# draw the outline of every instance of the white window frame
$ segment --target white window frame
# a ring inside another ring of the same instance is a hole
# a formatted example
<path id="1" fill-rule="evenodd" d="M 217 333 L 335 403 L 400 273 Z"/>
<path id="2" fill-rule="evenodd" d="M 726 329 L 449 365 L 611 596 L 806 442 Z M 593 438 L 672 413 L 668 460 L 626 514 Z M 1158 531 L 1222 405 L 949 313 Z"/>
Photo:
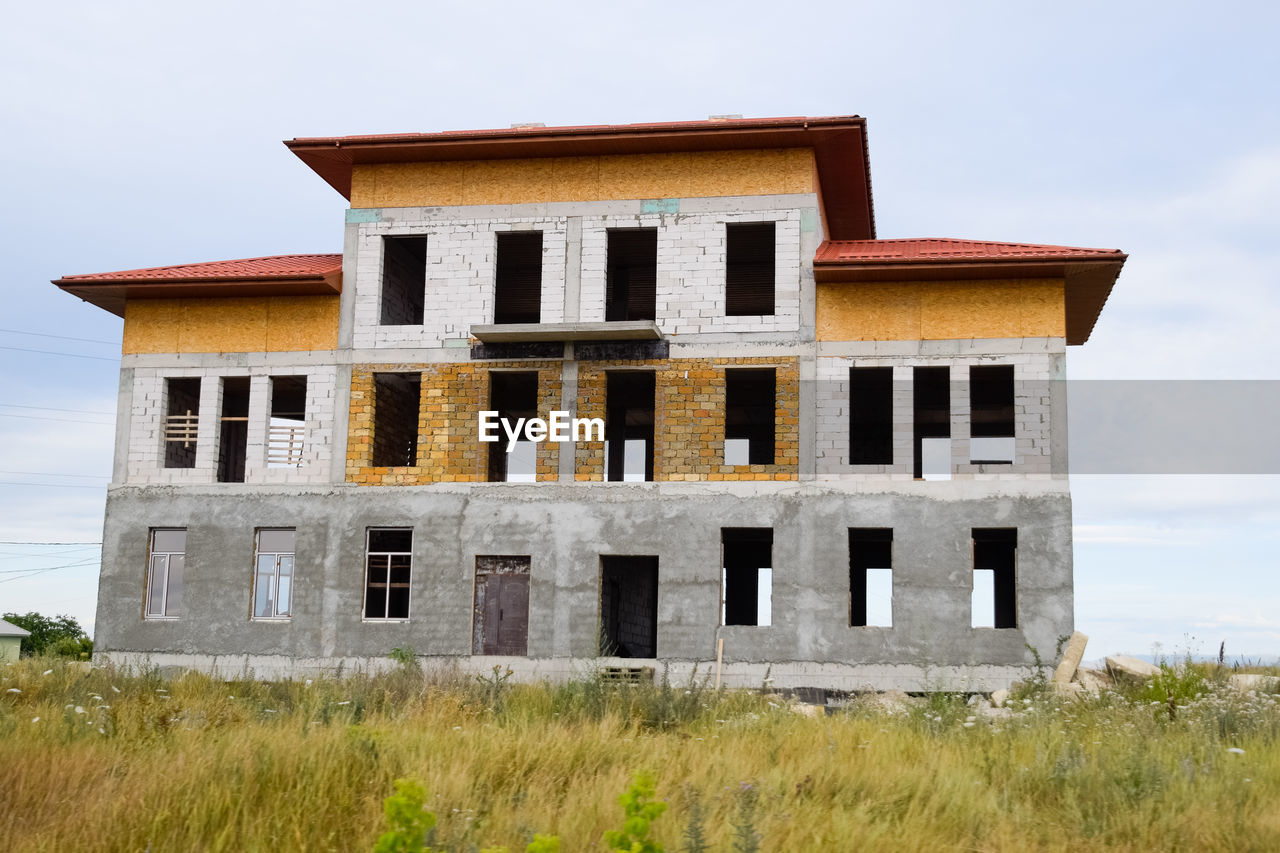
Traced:
<path id="1" fill-rule="evenodd" d="M 361 609 L 361 621 L 382 623 L 387 622 L 406 622 L 410 620 L 412 603 L 413 541 L 413 527 L 371 527 L 366 529 L 365 563 L 363 577 L 363 587 Z M 389 609 L 390 595 L 390 558 L 394 555 L 407 555 L 409 559 L 409 607 L 404 617 L 392 617 L 385 615 Z M 371 616 L 367 613 L 369 581 L 370 557 L 383 556 L 388 558 L 386 582 L 387 586 L 387 593 L 384 601 L 383 616 Z M 410 535 L 410 551 L 382 551 L 374 552 L 370 550 L 371 535 L 376 531 L 407 531 Z"/>
<path id="2" fill-rule="evenodd" d="M 168 602 L 172 557 L 179 556 L 183 558 L 183 565 L 180 571 L 185 575 L 185 562 L 186 528 L 152 528 L 149 533 L 147 569 L 145 583 L 144 620 L 177 620 L 180 616 L 180 604 L 177 612 L 168 613 Z M 170 532 L 181 531 L 183 535 L 183 551 L 155 551 L 156 533 Z M 152 613 L 153 597 L 152 593 L 158 557 L 162 560 L 164 577 L 160 587 L 161 595 L 158 612 Z M 185 576 L 183 585 L 185 587 Z"/>
<path id="3" fill-rule="evenodd" d="M 255 541 L 251 595 L 251 618 L 258 621 L 289 621 L 292 617 L 292 604 L 294 588 L 296 580 L 296 528 L 258 528 L 255 532 Z M 272 613 L 264 615 L 257 612 L 257 604 L 260 578 L 263 573 L 260 568 L 260 561 L 265 555 L 274 558 L 271 573 L 271 591 Z M 262 532 L 284 532 L 285 530 L 295 535 L 295 551 L 262 551 L 260 545 Z M 289 603 L 285 612 L 280 612 L 280 572 L 282 558 L 286 558 L 290 561 L 289 580 Z"/>

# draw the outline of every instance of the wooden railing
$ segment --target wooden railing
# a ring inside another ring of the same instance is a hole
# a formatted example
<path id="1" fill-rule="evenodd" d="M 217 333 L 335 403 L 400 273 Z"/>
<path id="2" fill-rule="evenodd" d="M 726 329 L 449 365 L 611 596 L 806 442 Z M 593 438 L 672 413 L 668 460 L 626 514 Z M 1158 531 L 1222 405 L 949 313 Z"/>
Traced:
<path id="1" fill-rule="evenodd" d="M 189 447 L 197 441 L 198 427 L 198 415 L 188 410 L 185 414 L 169 415 L 165 418 L 164 427 L 164 441 L 169 442 L 182 442 L 184 447 Z"/>
<path id="2" fill-rule="evenodd" d="M 303 459 L 303 450 L 305 427 L 301 425 L 295 426 L 271 425 L 269 428 L 267 457 L 268 465 L 285 466 L 301 466 Z"/>

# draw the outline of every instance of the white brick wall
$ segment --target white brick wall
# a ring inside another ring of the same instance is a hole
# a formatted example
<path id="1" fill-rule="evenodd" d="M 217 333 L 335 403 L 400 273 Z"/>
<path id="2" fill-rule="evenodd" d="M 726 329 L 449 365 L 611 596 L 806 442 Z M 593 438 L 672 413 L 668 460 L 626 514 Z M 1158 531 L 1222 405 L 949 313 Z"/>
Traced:
<path id="1" fill-rule="evenodd" d="M 395 220 L 362 224 L 357 244 L 354 344 L 357 348 L 401 346 L 440 347 L 445 339 L 467 339 L 471 325 L 493 323 L 496 231 L 539 230 L 543 235 L 543 264 L 541 294 L 541 322 L 556 323 L 563 321 L 567 218 L 561 217 L 531 217 L 502 219 L 465 219 L 413 218 L 400 209 Z M 379 326 L 382 271 L 382 237 L 413 234 L 427 236 L 424 322 L 423 326 Z"/>
<path id="2" fill-rule="evenodd" d="M 222 383 L 224 377 L 250 377 L 250 392 L 245 483 L 320 483 L 328 481 L 335 415 L 336 367 L 271 366 L 248 369 L 222 368 L 135 368 L 126 482 L 130 484 L 179 484 L 216 482 Z M 299 467 L 267 468 L 266 456 L 270 401 L 270 376 L 307 376 L 305 432 L 302 463 Z M 199 377 L 201 382 L 196 464 L 194 468 L 164 468 L 163 418 L 166 410 L 165 380 L 171 377 Z"/>
<path id="3" fill-rule="evenodd" d="M 583 218 L 580 321 L 604 322 L 607 260 L 607 230 L 615 228 L 657 228 L 656 322 L 665 335 L 734 332 L 798 332 L 800 323 L 800 210 L 765 209 L 728 212 L 589 216 Z M 776 222 L 775 273 L 775 314 L 762 316 L 726 316 L 725 282 L 726 274 L 726 222 Z"/>
<path id="4" fill-rule="evenodd" d="M 895 479 L 911 479 L 913 472 L 913 407 L 912 380 L 914 367 L 950 367 L 952 476 L 1026 476 L 1051 474 L 1051 421 L 1050 380 L 1054 378 L 1052 353 L 974 354 L 955 356 L 913 356 L 897 355 L 846 357 L 818 357 L 816 367 L 817 388 L 815 417 L 817 476 L 822 479 L 861 479 L 890 475 Z M 1012 364 L 1014 368 L 1015 398 L 1015 462 L 1011 465 L 973 465 L 969 463 L 970 417 L 967 386 L 970 365 Z M 850 401 L 849 372 L 852 367 L 893 366 L 894 465 L 849 465 Z"/>

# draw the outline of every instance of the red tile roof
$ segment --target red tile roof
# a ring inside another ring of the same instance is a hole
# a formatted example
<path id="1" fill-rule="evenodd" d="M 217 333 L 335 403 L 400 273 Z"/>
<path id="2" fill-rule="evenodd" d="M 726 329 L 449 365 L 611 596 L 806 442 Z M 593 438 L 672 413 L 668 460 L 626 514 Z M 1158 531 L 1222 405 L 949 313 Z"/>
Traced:
<path id="1" fill-rule="evenodd" d="M 312 254 L 273 256 L 251 258 L 66 276 L 55 281 L 56 284 L 79 282 L 133 282 L 172 281 L 179 282 L 247 280 L 258 281 L 321 277 L 341 272 L 342 254 Z"/>
<path id="2" fill-rule="evenodd" d="M 333 295 L 341 292 L 342 254 L 310 254 L 261 257 L 68 276 L 52 281 L 62 290 L 122 317 L 127 299 L 168 298 L 217 298 L 221 297 Z"/>
<path id="3" fill-rule="evenodd" d="M 1126 255 L 1118 250 L 1049 245 L 938 238 L 911 238 L 903 239 L 825 241 L 815 254 L 815 264 L 861 263 L 908 263 L 931 262 L 1016 261 L 1123 260 Z"/>

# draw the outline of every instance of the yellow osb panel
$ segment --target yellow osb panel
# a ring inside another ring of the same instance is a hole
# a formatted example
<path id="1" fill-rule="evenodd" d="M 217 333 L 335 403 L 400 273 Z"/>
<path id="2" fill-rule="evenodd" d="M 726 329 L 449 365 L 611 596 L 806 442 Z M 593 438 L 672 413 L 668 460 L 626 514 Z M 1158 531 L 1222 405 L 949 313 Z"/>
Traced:
<path id="1" fill-rule="evenodd" d="M 466 205 L 783 194 L 814 192 L 816 186 L 814 157 L 810 149 L 748 150 L 452 162 L 357 165 L 352 168 L 351 208 Z"/>
<path id="2" fill-rule="evenodd" d="M 1065 301 L 1064 281 L 1053 279 L 1040 280 L 818 284 L 817 291 L 817 337 L 822 341 L 895 340 L 919 340 L 1065 336 Z"/>
<path id="3" fill-rule="evenodd" d="M 339 296 L 293 296 L 289 297 L 247 297 L 225 298 L 132 300 L 126 303 L 123 352 L 127 354 L 154 353 L 253 352 L 305 351 L 336 348 Z"/>

